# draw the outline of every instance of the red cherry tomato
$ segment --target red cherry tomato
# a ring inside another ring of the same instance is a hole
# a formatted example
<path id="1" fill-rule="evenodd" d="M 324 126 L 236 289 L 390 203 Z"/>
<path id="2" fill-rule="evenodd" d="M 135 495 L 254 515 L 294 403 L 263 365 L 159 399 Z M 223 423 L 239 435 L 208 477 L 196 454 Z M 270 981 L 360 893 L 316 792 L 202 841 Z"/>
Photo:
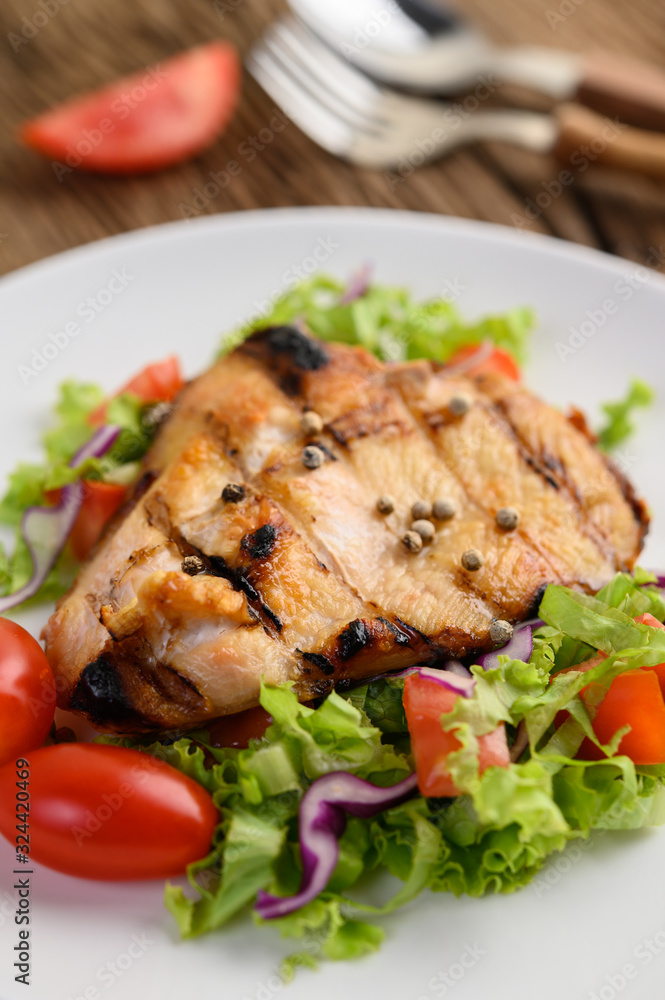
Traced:
<path id="1" fill-rule="evenodd" d="M 499 348 L 494 348 L 489 355 L 483 357 L 484 351 L 477 345 L 470 345 L 459 350 L 448 360 L 447 364 L 454 365 L 467 360 L 477 353 L 482 359 L 466 369 L 464 374 L 471 376 L 490 374 L 501 374 L 515 381 L 521 381 L 521 370 L 511 355 L 507 352 Z"/>
<path id="2" fill-rule="evenodd" d="M 171 401 L 179 391 L 185 383 L 181 372 L 179 362 L 176 356 L 171 356 L 161 361 L 152 363 L 148 365 L 126 383 L 115 393 L 113 398 L 127 392 L 136 395 L 145 402 L 162 401 Z M 88 420 L 93 426 L 104 423 L 106 419 L 108 400 L 98 407 L 89 415 Z"/>
<path id="3" fill-rule="evenodd" d="M 0 764 L 14 762 L 17 757 L 40 746 L 46 737 L 53 721 L 56 701 L 56 690 L 54 677 L 44 652 L 38 642 L 22 627 L 5 618 L 0 618 Z"/>
<path id="4" fill-rule="evenodd" d="M 240 85 L 240 67 L 236 49 L 228 43 L 214 41 L 182 53 L 157 66 L 118 80 L 99 90 L 74 99 L 25 123 L 19 135 L 27 145 L 58 163 L 64 174 L 74 167 L 101 172 L 124 174 L 153 171 L 186 160 L 211 145 L 229 121 L 238 100 Z"/>
<path id="5" fill-rule="evenodd" d="M 157 758 L 132 749 L 92 744 L 57 744 L 28 753 L 30 855 L 35 861 L 66 874 L 101 880 L 132 880 L 171 877 L 183 873 L 189 863 L 207 855 L 219 814 L 209 794 L 201 785 Z M 16 839 L 16 766 L 13 762 L 0 768 L 0 833 L 13 844 Z"/>
<path id="6" fill-rule="evenodd" d="M 248 747 L 250 739 L 257 739 L 263 736 L 266 730 L 273 720 L 263 707 L 258 707 L 240 712 L 233 715 L 222 717 L 216 720 L 208 726 L 212 747 L 230 747 L 244 749 Z"/>
<path id="7" fill-rule="evenodd" d="M 450 753 L 460 748 L 461 744 L 453 732 L 447 732 L 442 729 L 441 716 L 453 709 L 459 695 L 443 687 L 433 680 L 413 674 L 405 679 L 403 700 L 416 766 L 419 790 L 425 797 L 445 797 L 459 794 L 447 767 L 447 758 Z M 509 767 L 510 759 L 504 725 L 500 724 L 493 732 L 479 737 L 479 769 L 481 773 L 489 766 Z"/>

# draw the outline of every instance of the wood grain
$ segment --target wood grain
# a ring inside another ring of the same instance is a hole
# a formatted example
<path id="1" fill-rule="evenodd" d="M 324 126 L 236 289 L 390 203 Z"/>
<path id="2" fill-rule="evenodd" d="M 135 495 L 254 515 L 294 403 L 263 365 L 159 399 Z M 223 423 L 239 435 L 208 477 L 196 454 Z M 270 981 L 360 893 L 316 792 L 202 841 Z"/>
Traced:
<path id="1" fill-rule="evenodd" d="M 554 196 L 561 167 L 554 159 L 495 144 L 460 151 L 405 178 L 386 177 L 383 172 L 354 168 L 319 149 L 292 124 L 262 134 L 269 142 L 256 139 L 276 113 L 272 102 L 246 73 L 241 106 L 229 130 L 210 150 L 192 162 L 155 175 L 131 179 L 107 178 L 75 171 L 58 181 L 49 163 L 17 144 L 14 131 L 21 121 L 69 97 L 147 65 L 155 65 L 182 48 L 220 36 L 230 39 L 245 53 L 267 22 L 285 7 L 280 0 L 82 0 L 2 0 L 0 20 L 3 42 L 0 52 L 0 274 L 40 258 L 104 236 L 188 216 L 274 206 L 324 204 L 381 206 L 477 218 L 553 234 L 644 262 L 651 246 L 665 245 L 665 183 L 591 165 Z M 532 43 L 589 52 L 602 50 L 665 66 L 665 5 L 656 0 L 576 0 L 465 0 L 464 9 L 498 44 Z M 235 159 L 243 169 L 224 186 L 224 168 Z M 544 99 L 528 97 L 532 106 L 547 109 Z"/>

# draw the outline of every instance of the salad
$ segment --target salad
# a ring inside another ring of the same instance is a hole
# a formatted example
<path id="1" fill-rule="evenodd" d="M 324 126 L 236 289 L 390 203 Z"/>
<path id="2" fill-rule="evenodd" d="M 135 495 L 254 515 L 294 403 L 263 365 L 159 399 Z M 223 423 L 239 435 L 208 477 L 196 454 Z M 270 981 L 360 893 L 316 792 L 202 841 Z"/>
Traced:
<path id="1" fill-rule="evenodd" d="M 371 919 L 402 907 L 425 889 L 475 895 L 512 891 L 530 882 L 551 854 L 596 829 L 630 829 L 665 822 L 665 606 L 658 577 L 638 569 L 633 575 L 619 574 L 594 597 L 553 585 L 546 590 L 536 620 L 519 626 L 504 648 L 469 662 L 448 662 L 446 670 L 418 666 L 395 676 L 381 676 L 303 706 L 288 685 L 262 685 L 260 707 L 197 732 L 156 741 L 102 736 L 93 745 L 69 743 L 67 734 L 50 731 L 56 745 L 39 748 L 51 726 L 55 690 L 39 646 L 12 633 L 25 661 L 23 688 L 10 690 L 0 659 L 0 715 L 6 724 L 0 744 L 0 831 L 14 844 L 17 819 L 11 803 L 17 758 L 31 765 L 33 796 L 46 786 L 84 814 L 88 804 L 63 776 L 68 767 L 88 776 L 92 793 L 141 763 L 143 777 L 132 796 L 132 818 L 154 815 L 149 831 L 137 838 L 125 810 L 98 832 L 78 823 L 76 850 L 63 847 L 67 832 L 40 816 L 27 853 L 60 870 L 104 879 L 178 875 L 188 863 L 191 893 L 168 883 L 165 902 L 186 938 L 218 928 L 252 906 L 255 920 L 301 942 L 285 965 L 285 974 L 317 960 L 302 942 L 317 939 L 317 955 L 332 959 L 355 958 L 379 947 L 384 931 Z M 183 383 L 173 358 L 146 368 L 109 401 L 95 386 L 66 383 L 56 409 L 57 425 L 45 436 L 46 461 L 16 469 L 0 507 L 0 519 L 17 533 L 12 556 L 2 553 L 0 609 L 7 610 L 21 602 L 52 599 L 65 591 L 103 526 L 124 501 L 169 402 Z M 303 321 L 320 338 L 362 345 L 387 361 L 428 357 L 475 372 L 493 370 L 518 379 L 534 317 L 522 308 L 469 327 L 444 299 L 417 304 L 406 291 L 356 281 L 351 287 L 319 275 L 285 294 L 261 326 Z M 631 433 L 631 411 L 651 398 L 647 386 L 635 382 L 624 401 L 608 404 L 599 444 L 610 449 Z M 384 870 L 402 881 L 400 891 L 379 907 L 362 898 L 366 873 Z M 176 784 L 186 802 L 185 816 L 169 812 L 167 801 Z M 161 812 L 139 789 L 161 782 Z M 225 340 L 227 350 L 250 332 L 245 327 Z M 36 698 L 42 709 L 20 713 L 20 704 Z M 15 625 L 2 621 L 6 645 Z"/>

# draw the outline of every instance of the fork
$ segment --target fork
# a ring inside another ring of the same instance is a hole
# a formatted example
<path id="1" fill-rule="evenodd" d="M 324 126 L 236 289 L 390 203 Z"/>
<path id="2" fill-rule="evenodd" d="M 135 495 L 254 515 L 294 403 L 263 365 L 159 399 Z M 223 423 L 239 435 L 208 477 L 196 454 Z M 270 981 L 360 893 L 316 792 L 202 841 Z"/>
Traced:
<path id="1" fill-rule="evenodd" d="M 560 104 L 551 115 L 513 109 L 477 110 L 480 105 L 500 83 L 486 78 L 474 94 L 454 104 L 405 95 L 376 83 L 350 65 L 294 17 L 288 15 L 274 22 L 248 54 L 247 67 L 254 78 L 305 134 L 328 151 L 361 166 L 379 169 L 405 169 L 449 154 L 459 147 L 488 140 L 506 142 L 541 154 L 552 154 L 562 163 L 582 169 L 594 162 L 637 171 L 655 177 L 665 177 L 665 135 L 631 128 L 574 104 Z"/>

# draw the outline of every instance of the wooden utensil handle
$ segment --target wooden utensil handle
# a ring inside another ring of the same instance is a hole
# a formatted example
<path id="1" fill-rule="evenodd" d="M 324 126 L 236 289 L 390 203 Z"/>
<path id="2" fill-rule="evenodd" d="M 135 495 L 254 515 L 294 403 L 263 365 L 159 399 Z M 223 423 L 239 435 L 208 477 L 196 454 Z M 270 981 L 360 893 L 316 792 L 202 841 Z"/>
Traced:
<path id="1" fill-rule="evenodd" d="M 651 129 L 665 131 L 665 72 L 655 66 L 605 53 L 591 54 L 585 59 L 583 68 L 584 76 L 573 99 L 612 117 L 617 117 L 628 124 Z"/>
<path id="2" fill-rule="evenodd" d="M 559 161 L 581 171 L 583 161 L 589 165 L 597 163 L 635 171 L 655 178 L 665 178 L 665 134 L 636 129 L 597 114 L 593 111 L 575 104 L 562 104 L 555 111 L 559 127 L 559 135 L 553 152 Z"/>

